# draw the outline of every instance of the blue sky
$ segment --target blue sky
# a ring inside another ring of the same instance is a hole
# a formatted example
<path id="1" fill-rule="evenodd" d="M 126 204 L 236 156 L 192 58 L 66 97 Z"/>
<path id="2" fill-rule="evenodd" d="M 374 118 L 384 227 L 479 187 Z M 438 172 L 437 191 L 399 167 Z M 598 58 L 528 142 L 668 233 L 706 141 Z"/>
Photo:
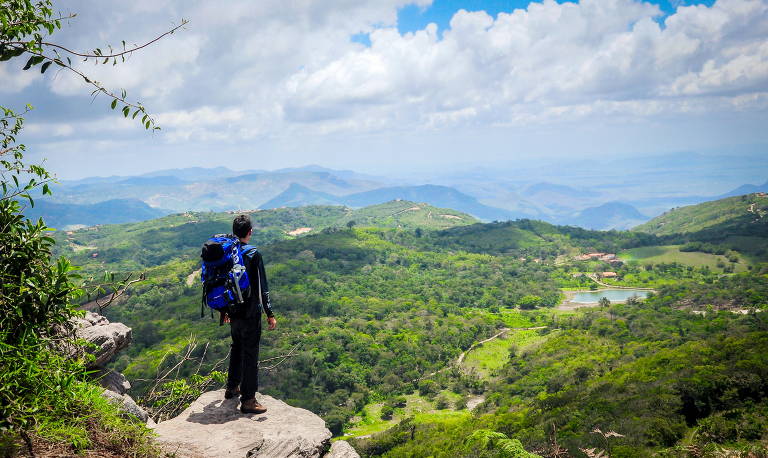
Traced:
<path id="1" fill-rule="evenodd" d="M 768 0 L 722 0 L 702 2 L 694 9 L 664 1 L 653 5 L 632 0 L 586 0 L 581 3 L 529 3 L 493 0 L 326 0 L 322 3 L 286 0 L 229 0 L 227 9 L 207 0 L 137 0 L 109 6 L 96 0 L 67 0 L 62 7 L 78 15 L 53 37 L 69 47 L 85 50 L 125 41 L 137 43 L 148 41 L 184 18 L 190 21 L 184 29 L 131 56 L 127 63 L 112 67 L 80 64 L 83 71 L 113 90 L 126 89 L 131 99 L 143 102 L 164 130 L 149 135 L 111 111 L 105 98 L 91 99 L 82 79 L 60 71 L 22 72 L 23 62 L 0 62 L 0 104 L 18 108 L 29 102 L 37 108 L 29 114 L 23 137 L 32 158 L 44 159 L 60 177 L 141 173 L 155 169 L 195 166 L 212 167 L 235 161 L 242 169 L 270 169 L 311 164 L 373 172 L 384 171 L 457 169 L 473 164 L 516 163 L 545 158 L 585 160 L 597 157 L 635 157 L 677 152 L 765 151 L 768 139 L 768 15 Z M 519 8 L 519 14 L 498 16 Z"/>
<path id="2" fill-rule="evenodd" d="M 440 33 L 450 27 L 450 21 L 454 14 L 461 9 L 469 11 L 484 11 L 495 18 L 501 12 L 509 13 L 516 9 L 526 9 L 531 2 L 519 0 L 436 0 L 426 7 L 410 4 L 398 9 L 397 16 L 397 28 L 400 33 L 414 32 L 423 29 L 430 23 L 436 24 Z M 700 5 L 711 6 L 715 0 L 681 0 L 672 2 L 665 0 L 649 0 L 648 3 L 658 5 L 662 12 L 662 16 L 657 19 L 662 22 L 666 16 L 675 12 L 677 6 Z M 370 41 L 367 33 L 358 33 L 351 37 L 353 41 L 370 45 Z M 557 0 L 560 4 L 563 0 Z"/>
<path id="3" fill-rule="evenodd" d="M 501 12 L 509 13 L 516 9 L 526 9 L 531 2 L 518 0 L 435 0 L 431 5 L 425 8 L 414 5 L 408 5 L 398 10 L 398 22 L 397 26 L 400 33 L 412 32 L 423 29 L 428 23 L 436 23 L 440 31 L 449 28 L 450 20 L 458 10 L 463 9 L 470 11 L 484 11 L 495 18 Z M 652 0 L 647 3 L 658 5 L 665 15 L 673 13 L 678 5 L 696 5 L 700 4 L 710 6 L 714 3 L 714 0 L 695 1 L 683 0 L 672 2 L 665 0 Z M 558 4 L 563 2 L 558 0 Z"/>

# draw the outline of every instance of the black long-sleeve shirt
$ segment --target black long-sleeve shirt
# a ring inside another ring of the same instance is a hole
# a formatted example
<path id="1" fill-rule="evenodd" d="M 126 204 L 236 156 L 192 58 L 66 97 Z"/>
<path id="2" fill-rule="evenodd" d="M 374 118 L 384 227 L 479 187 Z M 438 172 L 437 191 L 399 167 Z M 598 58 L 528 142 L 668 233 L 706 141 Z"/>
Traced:
<path id="1" fill-rule="evenodd" d="M 247 273 L 250 280 L 252 304 L 251 310 L 258 310 L 259 305 L 268 317 L 274 316 L 271 306 L 268 284 L 265 272 L 263 259 L 257 248 L 250 245 L 244 245 L 242 248 Z M 261 298 L 257 297 L 261 291 Z"/>

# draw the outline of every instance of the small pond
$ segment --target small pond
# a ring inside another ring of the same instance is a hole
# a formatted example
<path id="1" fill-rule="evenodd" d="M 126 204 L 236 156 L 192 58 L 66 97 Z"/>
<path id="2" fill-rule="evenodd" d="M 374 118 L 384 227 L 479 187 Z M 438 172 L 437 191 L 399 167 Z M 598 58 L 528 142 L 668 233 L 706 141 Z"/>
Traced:
<path id="1" fill-rule="evenodd" d="M 593 291 L 579 291 L 575 292 L 573 298 L 570 299 L 570 302 L 577 303 L 597 303 L 603 296 L 614 302 L 623 302 L 632 296 L 636 296 L 639 298 L 644 298 L 648 296 L 649 291 L 645 290 L 623 289 L 603 289 L 605 290 Z"/>

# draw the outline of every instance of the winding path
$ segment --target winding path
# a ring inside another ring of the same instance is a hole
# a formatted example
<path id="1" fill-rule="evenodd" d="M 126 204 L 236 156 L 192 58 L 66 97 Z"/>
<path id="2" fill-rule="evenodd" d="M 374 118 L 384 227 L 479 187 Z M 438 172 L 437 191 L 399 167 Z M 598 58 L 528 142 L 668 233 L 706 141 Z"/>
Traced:
<path id="1" fill-rule="evenodd" d="M 460 365 L 463 361 L 467 353 L 476 348 L 505 334 L 510 331 L 516 331 L 537 330 L 549 328 L 546 326 L 539 326 L 537 327 L 513 328 L 502 328 L 499 332 L 492 336 L 483 340 L 474 343 L 466 350 L 459 355 L 454 363 L 428 374 L 424 375 L 413 381 L 415 382 L 433 376 L 450 368 L 451 367 Z"/>
<path id="2" fill-rule="evenodd" d="M 626 289 L 639 290 L 654 291 L 654 288 L 641 287 L 623 286 L 606 284 L 598 280 L 596 274 L 586 274 L 586 276 L 595 282 L 599 285 L 609 288 L 614 289 Z"/>

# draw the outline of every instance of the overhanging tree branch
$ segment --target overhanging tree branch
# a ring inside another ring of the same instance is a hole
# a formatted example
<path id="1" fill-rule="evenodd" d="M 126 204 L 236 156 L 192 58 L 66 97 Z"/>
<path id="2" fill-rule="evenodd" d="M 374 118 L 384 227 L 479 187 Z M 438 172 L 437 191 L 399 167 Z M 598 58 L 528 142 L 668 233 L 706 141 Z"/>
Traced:
<path id="1" fill-rule="evenodd" d="M 185 25 L 190 21 L 182 19 L 182 23 L 151 40 L 141 45 L 137 45 L 132 48 L 116 53 L 108 54 L 104 54 L 98 48 L 91 53 L 83 53 L 72 50 L 59 44 L 48 42 L 39 42 L 38 45 L 42 47 L 49 47 L 58 49 L 75 56 L 89 58 L 114 58 L 123 56 L 146 47 L 158 41 L 164 37 L 172 34 L 177 30 Z M 28 43 L 16 41 L 17 42 L 12 42 L 0 43 L 0 44 L 17 45 L 25 46 Z M 125 46 L 125 42 L 123 42 L 123 46 Z"/>

